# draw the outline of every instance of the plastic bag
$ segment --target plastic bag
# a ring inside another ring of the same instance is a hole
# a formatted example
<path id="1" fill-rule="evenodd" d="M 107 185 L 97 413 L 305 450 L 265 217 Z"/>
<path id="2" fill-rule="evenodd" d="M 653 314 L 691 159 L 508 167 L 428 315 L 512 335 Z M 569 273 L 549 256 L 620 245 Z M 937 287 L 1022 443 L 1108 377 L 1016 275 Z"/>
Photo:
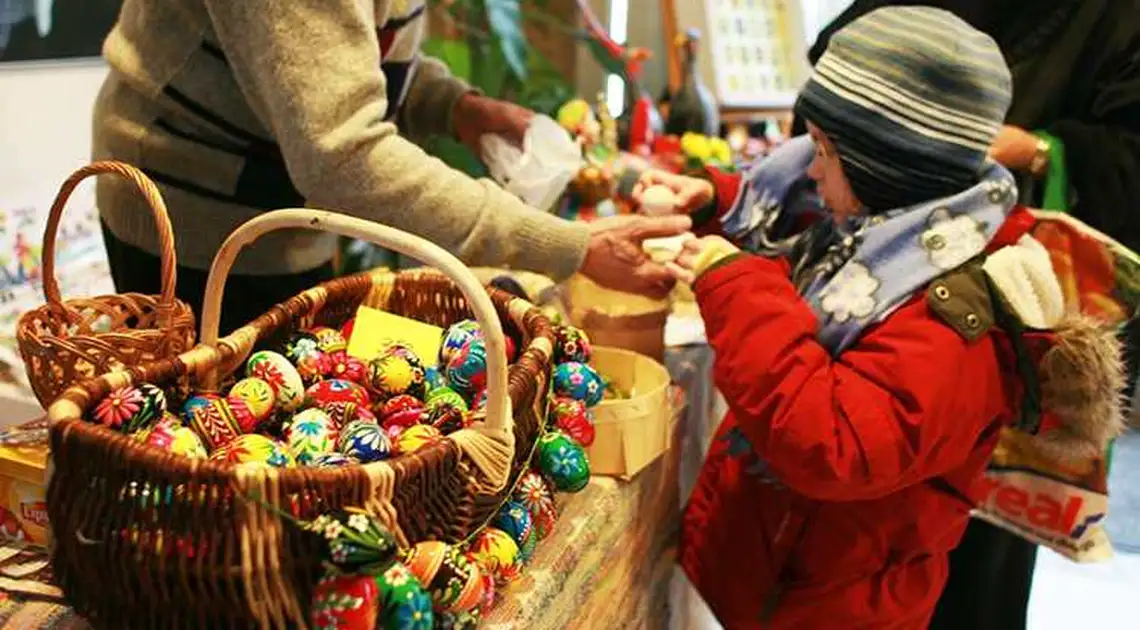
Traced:
<path id="1" fill-rule="evenodd" d="M 526 132 L 523 145 L 521 149 L 500 136 L 488 134 L 481 139 L 484 160 L 492 177 L 507 190 L 535 208 L 547 210 L 553 206 L 582 166 L 583 160 L 580 147 L 573 141 L 568 132 L 549 117 L 538 114 L 532 121 Z"/>

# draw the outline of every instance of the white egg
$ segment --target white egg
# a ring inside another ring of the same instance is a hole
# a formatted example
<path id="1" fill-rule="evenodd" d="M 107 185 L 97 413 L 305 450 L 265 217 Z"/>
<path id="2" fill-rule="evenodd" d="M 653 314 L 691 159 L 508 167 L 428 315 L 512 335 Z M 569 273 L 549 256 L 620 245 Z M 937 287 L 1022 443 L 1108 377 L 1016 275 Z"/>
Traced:
<path id="1" fill-rule="evenodd" d="M 651 216 L 673 214 L 678 200 L 672 190 L 665 186 L 659 185 L 648 187 L 642 194 L 640 200 L 641 212 Z"/>

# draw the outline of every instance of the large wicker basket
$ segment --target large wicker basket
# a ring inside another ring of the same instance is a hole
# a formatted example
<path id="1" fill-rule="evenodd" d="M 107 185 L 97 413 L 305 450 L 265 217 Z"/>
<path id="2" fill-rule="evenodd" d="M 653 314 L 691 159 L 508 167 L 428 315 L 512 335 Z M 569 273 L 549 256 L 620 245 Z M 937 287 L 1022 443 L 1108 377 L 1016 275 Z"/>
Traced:
<path id="1" fill-rule="evenodd" d="M 479 284 L 465 267 L 445 252 L 408 235 L 348 217 L 316 211 L 289 210 L 269 213 L 241 227 L 225 244 L 211 273 L 203 319 L 202 345 L 178 357 L 108 374 L 71 388 L 50 408 L 53 474 L 48 489 L 48 510 L 53 529 L 52 566 L 70 604 L 98 628 L 203 627 L 306 627 L 309 598 L 321 572 L 322 544 L 244 497 L 254 496 L 305 519 L 346 506 L 362 506 L 381 519 L 404 545 L 426 539 L 460 541 L 491 519 L 524 467 L 543 426 L 552 348 L 551 323 L 531 304 Z M 110 390 L 132 383 L 147 382 L 176 388 L 186 381 L 202 388 L 224 383 L 254 348 L 275 343 L 299 328 L 344 323 L 362 303 L 441 326 L 474 316 L 481 322 L 488 344 L 488 402 L 485 420 L 409 455 L 382 462 L 338 468 L 249 469 L 207 460 L 190 460 L 145 447 L 130 438 L 82 420 L 84 413 Z M 239 248 L 267 230 L 300 227 L 321 229 L 371 241 L 422 260 L 444 271 L 372 272 L 338 279 L 299 294 L 215 344 L 222 284 Z M 507 370 L 500 318 L 525 351 Z"/>
<path id="2" fill-rule="evenodd" d="M 155 184 L 145 174 L 130 166 L 116 162 L 105 161 L 91 164 L 75 172 L 63 184 L 50 211 L 43 242 L 43 288 L 47 304 L 23 314 L 18 323 L 17 340 L 30 383 L 39 402 L 46 407 L 66 388 L 83 379 L 175 355 L 190 348 L 194 342 L 194 315 L 188 305 L 175 299 L 176 271 L 173 233 L 164 202 Z M 161 294 L 157 296 L 132 293 L 62 300 L 54 269 L 56 238 L 64 207 L 77 185 L 86 178 L 102 174 L 116 175 L 132 182 L 145 199 L 157 224 L 161 250 Z"/>

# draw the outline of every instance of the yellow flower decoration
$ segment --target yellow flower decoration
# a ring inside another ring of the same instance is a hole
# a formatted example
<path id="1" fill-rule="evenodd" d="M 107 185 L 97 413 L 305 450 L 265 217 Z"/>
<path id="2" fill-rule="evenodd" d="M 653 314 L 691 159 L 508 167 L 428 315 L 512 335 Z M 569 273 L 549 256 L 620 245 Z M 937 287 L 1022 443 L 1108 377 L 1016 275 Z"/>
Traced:
<path id="1" fill-rule="evenodd" d="M 559 109 L 557 115 L 558 123 L 564 128 L 572 133 L 576 133 L 579 127 L 592 115 L 592 111 L 588 102 L 582 99 L 574 99 L 563 104 Z"/>
<path id="2" fill-rule="evenodd" d="M 681 141 L 682 150 L 687 157 L 698 159 L 703 162 L 708 160 L 711 156 L 711 148 L 708 138 L 700 134 L 690 132 L 683 135 Z"/>
<path id="3" fill-rule="evenodd" d="M 716 162 L 726 164 L 731 161 L 731 149 L 728 142 L 721 138 L 713 138 L 709 140 L 711 159 Z"/>

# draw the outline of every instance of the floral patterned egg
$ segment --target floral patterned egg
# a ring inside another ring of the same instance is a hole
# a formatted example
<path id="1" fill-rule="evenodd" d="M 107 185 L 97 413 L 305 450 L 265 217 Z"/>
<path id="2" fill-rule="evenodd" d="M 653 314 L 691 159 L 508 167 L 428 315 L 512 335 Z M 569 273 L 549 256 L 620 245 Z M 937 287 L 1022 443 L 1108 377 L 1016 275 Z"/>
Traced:
<path id="1" fill-rule="evenodd" d="M 467 401 L 460 393 L 448 387 L 443 387 L 433 391 L 427 398 L 426 401 L 428 407 L 434 404 L 448 404 L 459 408 L 464 411 L 468 410 Z"/>
<path id="2" fill-rule="evenodd" d="M 544 539 L 551 533 L 556 525 L 557 515 L 557 509 L 553 494 L 553 490 L 548 481 L 538 473 L 534 471 L 528 471 L 520 479 L 512 499 L 525 507 L 529 513 L 539 539 Z"/>
<path id="3" fill-rule="evenodd" d="M 478 323 L 473 320 L 464 320 L 450 326 L 445 332 L 440 346 L 439 365 L 447 365 L 453 355 L 471 340 L 480 337 L 481 333 Z"/>
<path id="4" fill-rule="evenodd" d="M 376 627 L 382 602 L 381 587 L 376 577 L 368 574 L 334 574 L 330 573 L 319 581 L 313 595 L 310 611 L 313 627 L 325 630 L 343 630 L 372 629 Z"/>
<path id="5" fill-rule="evenodd" d="M 400 352 L 388 352 L 369 362 L 366 386 L 375 395 L 378 402 L 397 396 L 406 395 L 422 398 L 426 390 L 425 371 L 415 360 Z"/>
<path id="6" fill-rule="evenodd" d="M 401 454 L 409 454 L 413 453 L 427 445 L 436 441 L 442 438 L 441 432 L 433 426 L 421 424 L 409 427 L 400 433 L 397 443 L 397 451 Z"/>
<path id="7" fill-rule="evenodd" d="M 323 352 L 330 355 L 340 352 L 344 352 L 347 348 L 347 339 L 339 330 L 327 327 L 319 327 L 308 331 L 316 338 L 318 347 Z"/>
<path id="8" fill-rule="evenodd" d="M 381 591 L 383 606 L 381 610 L 380 624 L 374 627 L 384 630 L 434 630 L 434 616 L 432 599 L 416 577 L 404 564 L 396 562 L 383 571 L 376 579 Z"/>
<path id="9" fill-rule="evenodd" d="M 586 486 L 589 480 L 590 473 L 588 459 L 583 448 L 563 433 L 554 430 L 540 437 L 537 447 L 539 466 L 542 472 L 553 484 L 556 489 L 563 492 L 578 492 Z"/>
<path id="10" fill-rule="evenodd" d="M 292 335 L 286 343 L 283 349 L 283 353 L 286 358 L 295 363 L 305 356 L 315 352 L 319 351 L 319 345 L 317 337 L 309 331 L 301 331 Z"/>
<path id="11" fill-rule="evenodd" d="M 599 374 L 589 365 L 577 362 L 567 362 L 556 366 L 553 377 L 553 389 L 556 395 L 567 397 L 582 401 L 589 407 L 596 405 L 602 400 L 605 392 L 605 384 Z"/>
<path id="12" fill-rule="evenodd" d="M 309 387 L 306 392 L 306 405 L 319 407 L 329 403 L 338 402 L 350 402 L 362 407 L 369 407 L 371 402 L 369 394 L 362 386 L 347 380 L 337 379 L 331 379 L 318 382 Z"/>
<path id="13" fill-rule="evenodd" d="M 363 421 L 376 424 L 377 420 L 373 413 L 366 406 L 362 406 L 354 402 L 336 401 L 322 404 L 319 408 L 329 414 L 335 426 L 338 430 L 355 421 Z"/>
<path id="14" fill-rule="evenodd" d="M 456 352 L 450 356 L 445 368 L 445 375 L 452 388 L 461 393 L 471 397 L 486 386 L 487 368 L 485 343 L 481 337 L 477 337 L 470 340 Z"/>
<path id="15" fill-rule="evenodd" d="M 247 420 L 249 413 L 243 402 L 238 399 L 231 401 L 224 398 L 213 398 L 207 405 L 195 407 L 191 410 L 191 415 L 188 425 L 196 432 L 208 449 L 212 451 L 228 443 L 242 434 L 239 416 L 243 420 Z"/>
<path id="16" fill-rule="evenodd" d="M 185 426 L 177 426 L 171 433 L 171 440 L 167 450 L 173 454 L 180 455 L 194 459 L 203 459 L 208 456 L 208 452 L 202 440 L 194 430 Z"/>
<path id="17" fill-rule="evenodd" d="M 386 433 L 376 423 L 357 421 L 344 426 L 336 446 L 338 451 L 363 463 L 368 463 L 388 458 L 391 454 L 392 446 Z"/>
<path id="18" fill-rule="evenodd" d="M 305 392 L 303 381 L 295 366 L 281 354 L 269 351 L 260 351 L 252 355 L 247 362 L 246 369 L 246 376 L 260 378 L 273 386 L 276 392 L 276 402 L 279 409 L 285 411 L 294 411 L 300 408 L 304 402 Z"/>
<path id="19" fill-rule="evenodd" d="M 316 408 L 311 408 L 298 412 L 285 429 L 285 441 L 288 447 L 289 453 L 298 464 L 305 465 L 310 465 L 315 458 L 323 454 L 333 451 L 337 443 L 338 432 L 335 424 L 327 412 Z"/>
<path id="20" fill-rule="evenodd" d="M 333 361 L 328 354 L 320 350 L 316 350 L 299 358 L 295 363 L 296 368 L 304 384 L 311 385 L 320 381 L 330 376 L 334 368 Z"/>
<path id="21" fill-rule="evenodd" d="M 592 356 L 592 346 L 586 333 L 580 329 L 572 326 L 555 326 L 554 331 L 555 342 L 554 347 L 554 363 L 560 363 L 573 362 L 588 363 Z"/>
<path id="22" fill-rule="evenodd" d="M 493 576 L 498 584 L 505 584 L 516 578 L 519 574 L 519 549 L 513 538 L 502 530 L 489 526 L 479 533 L 472 541 L 469 548 L 469 556 L 474 559 L 484 573 Z"/>
<path id="23" fill-rule="evenodd" d="M 229 399 L 242 399 L 258 424 L 268 419 L 276 407 L 276 393 L 271 385 L 262 379 L 255 377 L 247 377 L 234 384 L 229 393 Z"/>
<path id="24" fill-rule="evenodd" d="M 423 584 L 432 596 L 434 607 L 437 612 L 449 611 L 453 612 L 474 610 L 482 600 L 482 582 L 478 566 L 473 564 L 456 548 L 438 541 L 426 541 L 417 544 L 405 555 L 404 563 L 421 584 Z"/>
<path id="25" fill-rule="evenodd" d="M 359 463 L 350 456 L 337 452 L 329 452 L 318 455 L 312 459 L 309 465 L 313 467 L 324 468 L 330 468 L 344 466 Z"/>
<path id="26" fill-rule="evenodd" d="M 192 413 L 194 409 L 198 409 L 209 406 L 211 401 L 221 397 L 215 394 L 200 394 L 190 397 L 184 404 L 181 411 L 181 417 L 184 423 L 189 423 L 192 417 Z"/>
<path id="27" fill-rule="evenodd" d="M 225 401 L 228 405 L 230 410 L 242 433 L 252 433 L 257 429 L 258 422 L 245 400 L 240 398 L 226 398 Z"/>
<path id="28" fill-rule="evenodd" d="M 387 400 L 378 411 L 380 424 L 385 428 L 396 426 L 405 428 L 420 423 L 425 411 L 425 404 L 413 396 L 407 395 L 400 395 Z"/>
<path id="29" fill-rule="evenodd" d="M 566 434 L 584 447 L 588 447 L 594 443 L 596 433 L 592 415 L 583 402 L 569 398 L 557 398 L 552 408 L 550 417 L 553 421 L 554 428 Z"/>
<path id="30" fill-rule="evenodd" d="M 425 389 L 427 397 L 430 397 L 431 393 L 436 390 L 447 386 L 446 379 L 441 371 L 436 367 L 427 367 L 425 370 Z"/>
<path id="31" fill-rule="evenodd" d="M 486 616 L 494 608 L 496 600 L 496 580 L 494 575 L 484 569 L 483 565 L 477 561 L 469 551 L 466 555 L 471 563 L 479 566 L 483 589 L 483 593 L 482 600 L 476 610 L 482 616 Z"/>
<path id="32" fill-rule="evenodd" d="M 512 500 L 502 507 L 492 522 L 493 527 L 497 528 L 507 533 L 517 545 L 519 552 L 518 557 L 521 562 L 525 563 L 532 557 L 537 545 L 537 535 L 529 512 L 524 505 L 516 501 Z"/>
<path id="33" fill-rule="evenodd" d="M 142 409 L 144 402 L 144 398 L 141 392 L 136 388 L 128 386 L 114 390 L 105 396 L 96 407 L 93 415 L 95 421 L 104 426 L 114 429 L 125 430 Z"/>
<path id="34" fill-rule="evenodd" d="M 239 436 L 210 454 L 210 459 L 238 465 L 249 464 L 260 464 L 275 467 L 284 467 L 292 465 L 293 461 L 284 445 L 268 437 L 257 434 L 247 434 Z"/>
<path id="35" fill-rule="evenodd" d="M 171 421 L 170 417 L 164 417 L 149 427 L 136 431 L 133 435 L 136 439 L 151 447 L 166 451 L 169 450 L 170 445 L 173 440 L 173 431 L 177 428 L 182 426 L 180 421 L 176 420 Z"/>
<path id="36" fill-rule="evenodd" d="M 165 392 L 160 388 L 151 384 L 143 383 L 137 388 L 142 398 L 142 403 L 138 412 L 127 421 L 124 430 L 130 432 L 144 428 L 160 420 L 167 411 L 167 403 Z"/>
<path id="37" fill-rule="evenodd" d="M 331 370 L 329 376 L 333 378 L 346 380 L 360 384 L 364 384 L 367 374 L 367 367 L 365 363 L 359 359 L 350 355 L 343 351 L 339 351 L 328 355 L 331 362 Z"/>

